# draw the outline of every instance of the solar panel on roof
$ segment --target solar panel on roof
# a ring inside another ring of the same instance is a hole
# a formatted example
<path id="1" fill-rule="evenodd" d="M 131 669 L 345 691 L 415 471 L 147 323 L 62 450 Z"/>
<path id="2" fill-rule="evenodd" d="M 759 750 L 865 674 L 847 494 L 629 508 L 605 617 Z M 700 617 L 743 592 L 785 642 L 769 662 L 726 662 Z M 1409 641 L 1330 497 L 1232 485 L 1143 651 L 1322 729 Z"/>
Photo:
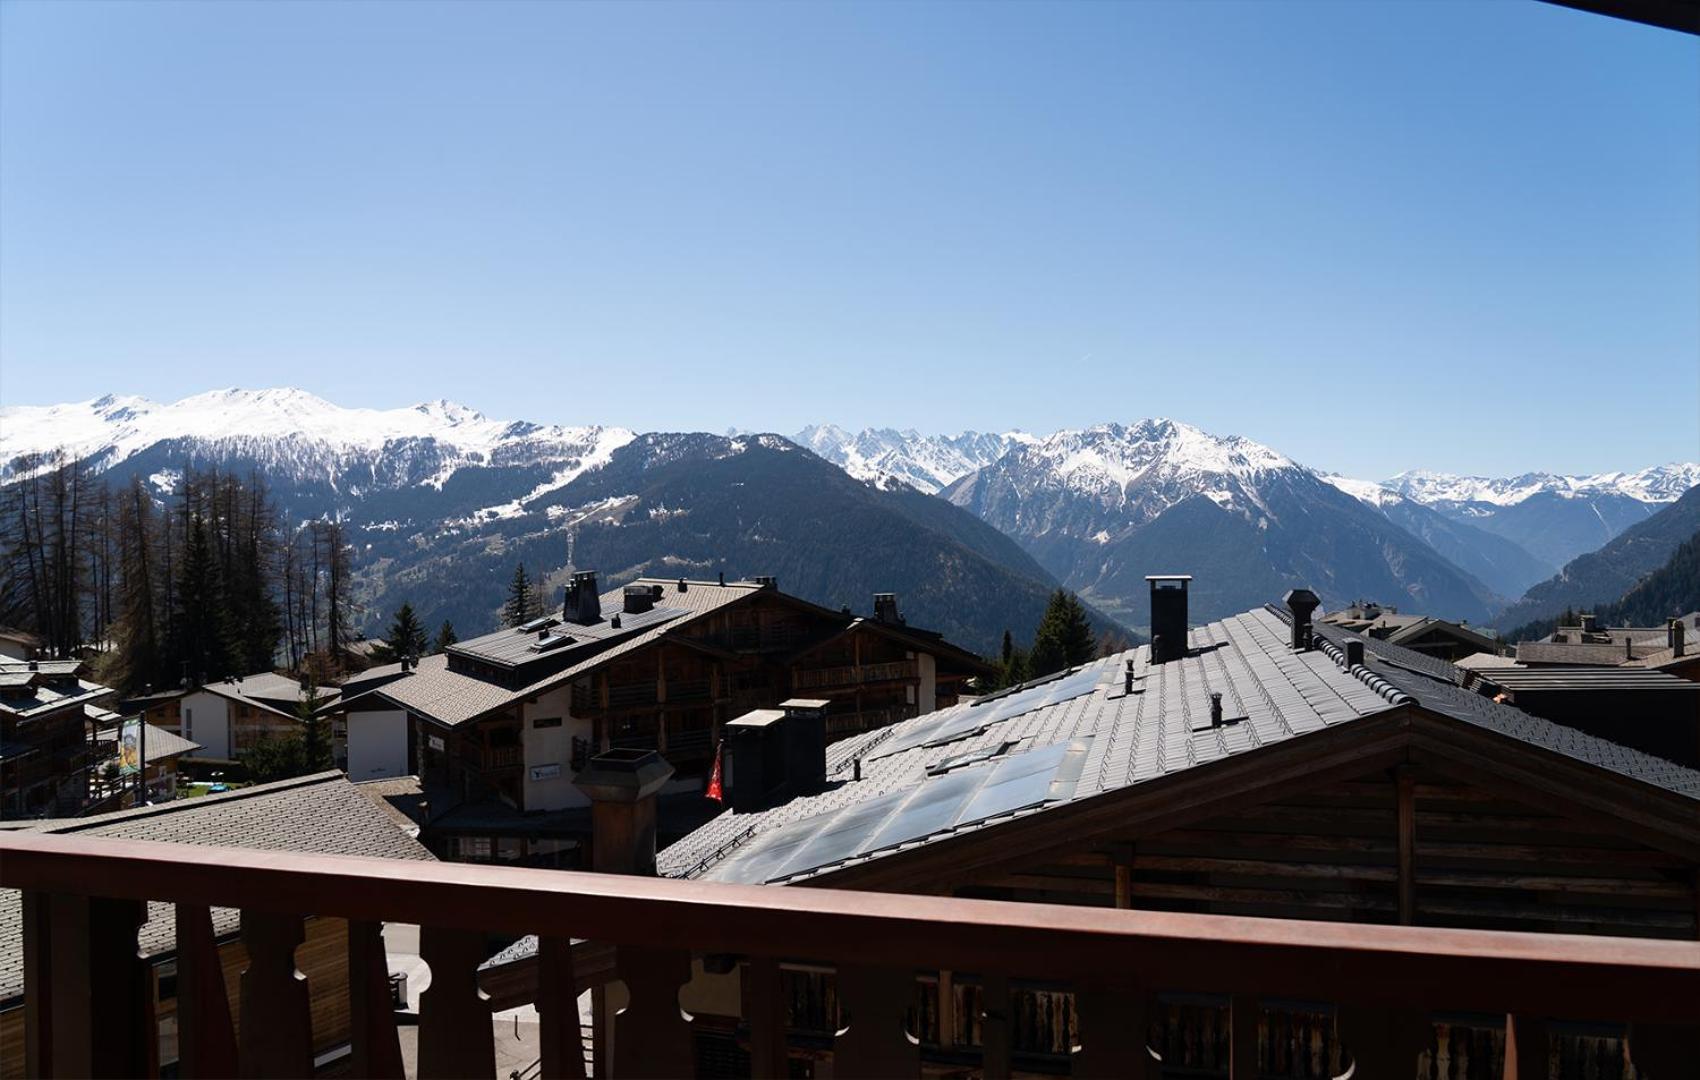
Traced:
<path id="1" fill-rule="evenodd" d="M 1064 677 L 993 699 L 946 711 L 931 723 L 913 725 L 901 736 L 890 741 L 875 757 L 881 758 L 917 747 L 936 747 L 981 733 L 994 724 L 1041 708 L 1074 699 L 1091 692 L 1099 682 L 1100 672 L 1095 665 Z"/>

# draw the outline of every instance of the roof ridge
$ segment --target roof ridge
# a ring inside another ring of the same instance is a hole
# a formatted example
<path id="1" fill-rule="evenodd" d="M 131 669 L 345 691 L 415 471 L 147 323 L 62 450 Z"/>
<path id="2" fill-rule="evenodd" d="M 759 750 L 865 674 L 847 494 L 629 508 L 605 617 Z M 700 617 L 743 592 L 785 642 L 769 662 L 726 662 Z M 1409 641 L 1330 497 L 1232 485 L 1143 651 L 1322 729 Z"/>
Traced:
<path id="1" fill-rule="evenodd" d="M 1390 703 L 1396 705 L 1408 704 L 1417 700 L 1362 664 L 1346 665 L 1346 652 L 1321 635 L 1314 638 L 1314 647 L 1339 665 L 1345 673 L 1356 679 Z"/>
<path id="2" fill-rule="evenodd" d="M 60 825 L 47 827 L 45 832 L 68 833 L 121 820 L 126 821 L 155 817 L 198 809 L 209 805 L 222 804 L 293 789 L 318 785 L 343 776 L 340 770 L 333 769 L 190 799 L 174 799 L 168 802 L 70 819 Z"/>

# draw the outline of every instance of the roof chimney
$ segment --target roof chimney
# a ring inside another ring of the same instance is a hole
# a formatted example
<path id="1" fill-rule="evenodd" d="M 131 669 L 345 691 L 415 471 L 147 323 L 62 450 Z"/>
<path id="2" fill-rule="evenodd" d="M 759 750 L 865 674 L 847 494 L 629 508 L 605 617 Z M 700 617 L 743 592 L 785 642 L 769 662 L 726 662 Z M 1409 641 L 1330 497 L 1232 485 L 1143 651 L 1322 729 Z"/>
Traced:
<path id="1" fill-rule="evenodd" d="M 1312 647 L 1313 635 L 1312 614 L 1320 604 L 1320 600 L 1314 592 L 1306 588 L 1291 589 L 1285 594 L 1284 602 L 1292 616 L 1291 631 L 1291 647 L 1297 651 L 1307 651 Z"/>
<path id="2" fill-rule="evenodd" d="M 725 585 L 725 574 L 724 570 L 718 571 L 717 580 L 718 585 L 723 586 Z"/>
<path id="3" fill-rule="evenodd" d="M 830 703 L 825 699 L 796 699 L 785 700 L 779 708 L 754 710 L 724 725 L 723 781 L 729 806 L 737 813 L 768 808 L 819 788 L 825 781 L 824 711 Z"/>
<path id="4" fill-rule="evenodd" d="M 1145 580 L 1149 583 L 1152 639 L 1152 662 L 1158 664 L 1185 657 L 1188 623 L 1188 591 L 1191 575 L 1148 575 Z"/>
<path id="5" fill-rule="evenodd" d="M 1210 722 L 1212 728 L 1221 727 L 1223 723 L 1222 692 L 1210 692 Z"/>
<path id="6" fill-rule="evenodd" d="M 1685 655 L 1685 625 L 1680 618 L 1672 618 L 1668 626 L 1668 646 L 1674 657 L 1681 657 Z"/>
<path id="7" fill-rule="evenodd" d="M 1586 634 L 1595 632 L 1596 628 L 1596 616 L 1591 613 L 1585 613 L 1580 615 L 1580 629 Z"/>
<path id="8" fill-rule="evenodd" d="M 600 600 L 597 588 L 597 573 L 593 570 L 574 572 L 566 593 L 563 615 L 564 620 L 584 625 L 592 624 L 601 621 Z"/>
<path id="9" fill-rule="evenodd" d="M 622 594 L 622 610 L 626 613 L 637 614 L 652 610 L 657 596 L 650 586 L 640 584 L 626 585 Z"/>
<path id="10" fill-rule="evenodd" d="M 1343 658 L 1343 666 L 1347 671 L 1354 667 L 1363 666 L 1365 654 L 1365 646 L 1363 641 L 1349 638 L 1345 643 Z"/>
<path id="11" fill-rule="evenodd" d="M 904 621 L 899 613 L 896 594 L 889 592 L 874 593 L 873 601 L 875 621 L 893 625 L 901 625 Z"/>
<path id="12" fill-rule="evenodd" d="M 758 575 L 752 579 L 759 587 L 766 588 L 777 588 L 777 577 L 769 575 Z"/>
<path id="13" fill-rule="evenodd" d="M 592 758 L 574 782 L 592 801 L 592 868 L 598 872 L 651 876 L 655 875 L 656 795 L 673 775 L 674 769 L 655 750 L 613 749 Z"/>

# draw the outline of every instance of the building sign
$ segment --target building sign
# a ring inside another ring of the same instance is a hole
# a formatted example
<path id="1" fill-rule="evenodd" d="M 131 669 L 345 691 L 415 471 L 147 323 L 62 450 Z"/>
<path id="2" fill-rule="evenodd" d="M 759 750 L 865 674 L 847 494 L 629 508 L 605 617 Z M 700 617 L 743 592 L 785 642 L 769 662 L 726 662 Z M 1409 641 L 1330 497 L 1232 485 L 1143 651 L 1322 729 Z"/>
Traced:
<path id="1" fill-rule="evenodd" d="M 446 750 L 446 744 L 442 737 L 435 735 L 428 735 L 427 739 L 428 745 L 431 750 L 440 752 Z"/>
<path id="2" fill-rule="evenodd" d="M 561 766 L 557 763 L 550 763 L 530 768 L 529 772 L 531 781 L 540 781 L 559 777 L 561 773 Z"/>
<path id="3" fill-rule="evenodd" d="M 120 774 L 127 776 L 134 775 L 141 770 L 141 721 L 138 717 L 124 720 L 120 725 L 118 740 L 118 761 Z"/>

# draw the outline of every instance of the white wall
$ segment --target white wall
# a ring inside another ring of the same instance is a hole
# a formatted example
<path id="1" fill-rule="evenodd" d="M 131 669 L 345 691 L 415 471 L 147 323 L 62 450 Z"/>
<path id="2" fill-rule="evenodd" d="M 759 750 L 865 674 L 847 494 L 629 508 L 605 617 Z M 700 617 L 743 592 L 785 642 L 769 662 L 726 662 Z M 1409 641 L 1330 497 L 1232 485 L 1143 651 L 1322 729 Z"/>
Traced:
<path id="1" fill-rule="evenodd" d="M 936 658 L 931 653 L 921 653 L 918 657 L 918 669 L 920 689 L 919 711 L 923 714 L 936 710 L 938 706 L 937 695 Z"/>
<path id="2" fill-rule="evenodd" d="M 570 710 L 571 691 L 569 685 L 564 685 L 540 697 L 535 704 L 526 704 L 523 710 L 522 742 L 524 750 L 524 806 L 527 811 L 550 810 L 589 805 L 589 799 L 575 786 L 571 760 L 573 736 L 588 739 L 592 728 L 589 719 L 573 719 Z M 540 719 L 560 719 L 560 725 L 541 728 L 535 727 L 533 722 Z"/>
<path id="3" fill-rule="evenodd" d="M 403 710 L 350 711 L 346 716 L 347 734 L 347 774 L 352 781 L 360 781 L 409 775 L 407 723 L 407 713 Z"/>
<path id="4" fill-rule="evenodd" d="M 8 639 L 0 639 L 0 658 L 12 660 L 29 660 L 30 649 L 24 643 Z"/>
<path id="5" fill-rule="evenodd" d="M 187 695 L 181 700 L 183 737 L 201 745 L 203 749 L 193 752 L 188 756 L 222 759 L 229 759 L 231 755 L 229 701 L 222 696 L 204 691 L 198 691 Z"/>

